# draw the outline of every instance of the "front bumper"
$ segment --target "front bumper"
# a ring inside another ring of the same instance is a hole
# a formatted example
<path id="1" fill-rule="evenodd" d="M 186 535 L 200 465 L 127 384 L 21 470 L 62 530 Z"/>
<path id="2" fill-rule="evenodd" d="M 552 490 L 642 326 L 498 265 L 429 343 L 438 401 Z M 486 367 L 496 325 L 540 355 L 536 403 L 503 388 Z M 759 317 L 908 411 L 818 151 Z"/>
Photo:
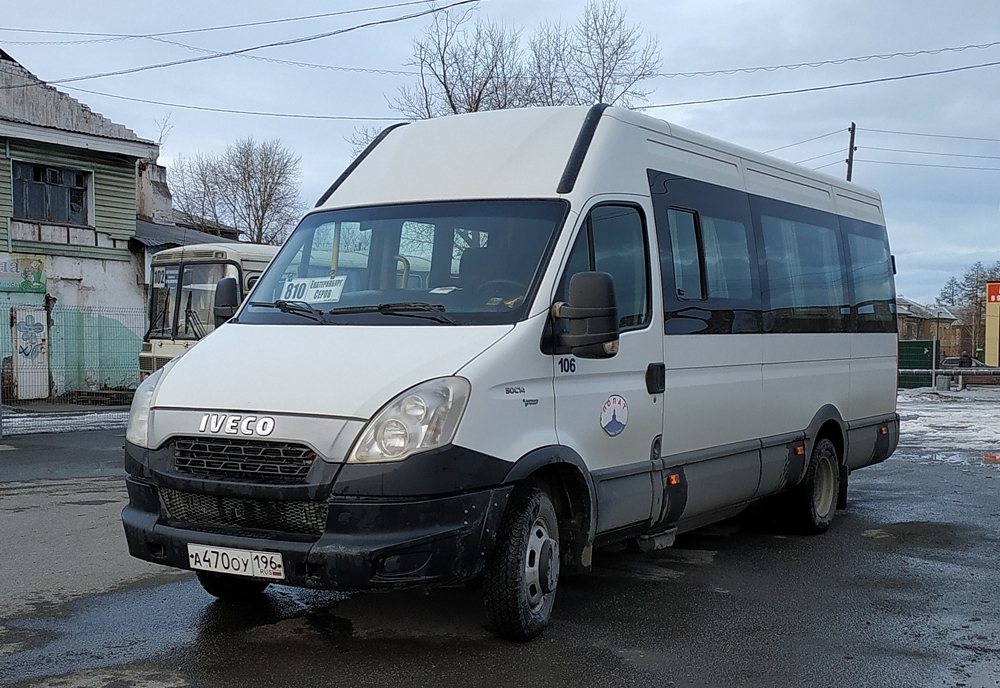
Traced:
<path id="1" fill-rule="evenodd" d="M 429 490 L 411 475 L 376 475 L 373 467 L 341 472 L 335 464 L 323 471 L 322 481 L 296 487 L 207 481 L 171 471 L 167 457 L 126 445 L 128 504 L 121 513 L 130 554 L 141 559 L 178 568 L 189 568 L 187 544 L 281 553 L 284 562 L 285 584 L 322 589 L 354 590 L 433 586 L 476 578 L 493 549 L 497 529 L 512 487 L 498 484 L 499 465 L 489 469 L 481 463 L 477 472 L 446 471 L 458 477 L 433 481 L 447 492 Z M 426 469 L 459 457 L 428 456 L 423 471 L 417 461 L 405 472 L 418 471 L 427 477 L 438 471 Z M 402 466 L 387 466 L 387 470 L 398 472 Z M 471 460 L 463 453 L 459 465 Z M 391 489 L 407 485 L 410 490 Z"/>

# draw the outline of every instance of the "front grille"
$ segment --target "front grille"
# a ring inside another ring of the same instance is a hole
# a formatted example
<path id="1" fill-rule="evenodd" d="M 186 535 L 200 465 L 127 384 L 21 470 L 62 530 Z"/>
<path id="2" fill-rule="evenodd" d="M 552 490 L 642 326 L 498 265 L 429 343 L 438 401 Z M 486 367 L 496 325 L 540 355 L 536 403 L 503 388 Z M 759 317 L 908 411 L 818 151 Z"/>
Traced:
<path id="1" fill-rule="evenodd" d="M 161 489 L 159 493 L 163 507 L 168 519 L 193 524 L 200 524 L 313 535 L 319 536 L 325 528 L 327 502 L 250 499 L 190 493 L 169 489 Z"/>
<path id="2" fill-rule="evenodd" d="M 303 483 L 317 455 L 310 449 L 300 444 L 231 438 L 203 438 L 181 437 L 174 440 L 174 467 L 181 472 L 208 477 L 270 483 Z"/>
<path id="3" fill-rule="evenodd" d="M 173 359 L 170 357 L 154 357 L 154 369 L 158 370 L 164 367 L 168 363 Z"/>
<path id="4" fill-rule="evenodd" d="M 139 361 L 139 370 L 142 372 L 154 372 L 154 360 L 152 357 L 140 356 Z"/>

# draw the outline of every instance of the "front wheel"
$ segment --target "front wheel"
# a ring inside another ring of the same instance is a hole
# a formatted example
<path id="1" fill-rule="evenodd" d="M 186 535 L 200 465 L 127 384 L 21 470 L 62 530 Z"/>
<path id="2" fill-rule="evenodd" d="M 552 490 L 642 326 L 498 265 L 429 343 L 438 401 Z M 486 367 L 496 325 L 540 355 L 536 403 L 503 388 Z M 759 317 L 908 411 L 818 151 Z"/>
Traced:
<path id="1" fill-rule="evenodd" d="M 793 512 L 797 525 L 805 534 L 821 534 L 829 528 L 836 510 L 840 489 L 841 468 L 835 445 L 828 439 L 821 439 L 814 446 L 804 480 L 796 489 L 793 500 Z"/>
<path id="2" fill-rule="evenodd" d="M 541 634 L 547 626 L 552 611 L 559 574 L 559 537 L 557 516 L 551 499 L 545 491 L 536 488 L 520 487 L 514 491 L 501 523 L 494 552 L 484 571 L 483 588 L 485 610 L 488 626 L 501 637 L 512 640 L 527 641 Z"/>
<path id="3" fill-rule="evenodd" d="M 248 603 L 259 599 L 264 590 L 269 586 L 269 582 L 223 574 L 214 573 L 205 571 L 197 571 L 197 578 L 206 592 L 222 600 L 237 603 Z"/>

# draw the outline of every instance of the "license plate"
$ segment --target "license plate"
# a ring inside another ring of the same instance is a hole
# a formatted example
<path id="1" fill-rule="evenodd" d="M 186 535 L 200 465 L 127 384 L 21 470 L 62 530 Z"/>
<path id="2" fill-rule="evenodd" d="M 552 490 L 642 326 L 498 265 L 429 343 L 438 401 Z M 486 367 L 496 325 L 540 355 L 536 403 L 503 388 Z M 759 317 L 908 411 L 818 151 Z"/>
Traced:
<path id="1" fill-rule="evenodd" d="M 284 579 L 283 561 L 280 553 L 255 551 L 206 546 L 188 543 L 187 547 L 190 567 L 195 569 L 242 576 L 277 580 Z"/>

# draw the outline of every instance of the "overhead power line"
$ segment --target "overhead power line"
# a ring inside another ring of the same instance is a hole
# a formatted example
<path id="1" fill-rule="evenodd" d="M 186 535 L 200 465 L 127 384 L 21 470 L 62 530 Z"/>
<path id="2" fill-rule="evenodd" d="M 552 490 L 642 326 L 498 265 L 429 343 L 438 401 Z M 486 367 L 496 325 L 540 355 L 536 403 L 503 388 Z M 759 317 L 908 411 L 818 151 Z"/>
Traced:
<path id="1" fill-rule="evenodd" d="M 295 61 L 250 54 L 237 54 L 236 57 L 270 63 L 324 70 L 354 72 L 372 74 L 401 75 L 408 76 L 418 75 L 419 72 L 412 70 L 400 70 L 351 67 L 328 65 Z M 151 38 L 151 40 L 180 47 L 202 53 L 220 55 L 218 51 L 210 50 L 160 38 Z"/>
<path id="2" fill-rule="evenodd" d="M 848 87 L 890 82 L 922 77 L 959 72 L 1000 65 L 1000 61 L 995 61 L 959 67 L 871 79 L 819 86 L 725 97 L 660 104 L 637 106 L 633 109 L 638 110 L 729 102 L 784 95 L 789 95 L 823 91 Z"/>
<path id="3" fill-rule="evenodd" d="M 828 157 L 831 155 L 843 155 L 843 150 L 835 150 L 837 151 L 832 151 L 825 154 L 815 156 L 794 162 L 798 165 Z"/>
<path id="4" fill-rule="evenodd" d="M 365 28 L 395 23 L 444 11 L 451 8 L 480 2 L 482 0 L 458 0 L 449 4 L 428 9 L 423 11 L 386 19 L 374 21 L 318 34 L 253 46 L 246 48 L 179 60 L 113 71 L 47 81 L 48 85 L 72 83 L 80 81 L 141 72 L 156 69 L 200 62 L 242 54 L 263 49 L 304 43 L 343 34 Z M 5 86 L 6 89 L 37 85 L 33 83 Z"/>
<path id="5" fill-rule="evenodd" d="M 959 165 L 947 165 L 927 163 L 906 162 L 898 161 L 872 160 L 863 160 L 859 159 L 855 161 L 870 164 L 880 164 L 893 165 L 947 169 L 979 170 L 984 171 L 1000 171 L 1000 167 L 961 166 Z"/>
<path id="6" fill-rule="evenodd" d="M 175 108 L 232 114 L 287 118 L 327 120 L 368 121 L 386 121 L 399 122 L 403 118 L 395 117 L 367 116 L 324 115 L 285 113 L 243 110 L 226 108 L 220 108 L 168 102 L 117 95 L 67 85 L 65 89 L 116 99 Z"/>
<path id="7" fill-rule="evenodd" d="M 911 132 L 888 130 L 857 127 L 860 130 L 878 133 L 919 137 L 952 139 L 976 141 L 987 142 L 1000 142 L 1000 138 L 977 137 L 957 135 L 951 135 L 927 133 Z"/>
<path id="8" fill-rule="evenodd" d="M 861 146 L 860 150 L 866 150 L 902 153 L 924 155 L 951 157 L 996 160 L 1000 160 L 1000 156 L 991 155 L 965 154 L 940 152 L 924 151 L 908 149 L 887 148 L 867 146 Z"/>
<path id="9" fill-rule="evenodd" d="M 57 35 L 90 36 L 101 37 L 105 40 L 123 40 L 138 39 L 207 32 L 269 25 L 361 13 L 424 4 L 426 0 L 410 0 L 405 2 L 324 13 L 271 20 L 169 31 L 143 34 L 127 34 L 31 29 L 8 27 L 0 27 L 0 31 Z M 61 41 L 44 41 L 37 44 L 57 44 Z M 17 43 L 24 44 L 28 42 L 4 41 L 6 43 Z M 67 41 L 66 44 L 75 44 L 81 41 Z"/>
<path id="10" fill-rule="evenodd" d="M 859 56 L 826 60 L 766 66 L 747 67 L 727 69 L 680 72 L 655 74 L 654 76 L 665 78 L 690 77 L 709 77 L 719 75 L 731 75 L 740 73 L 749 74 L 763 71 L 770 72 L 781 70 L 793 70 L 801 68 L 812 68 L 831 65 L 838 65 L 855 62 L 864 62 L 872 60 L 887 60 L 895 58 L 910 58 L 925 55 L 934 55 L 950 52 L 961 52 L 974 49 L 982 50 L 1000 45 L 1000 41 L 987 43 L 913 51 L 905 51 L 890 53 Z"/>
<path id="11" fill-rule="evenodd" d="M 831 132 L 794 143 L 781 146 L 763 152 L 767 154 L 793 147 L 832 136 L 836 134 L 842 133 L 843 130 L 837 130 Z"/>
<path id="12" fill-rule="evenodd" d="M 836 164 L 847 162 L 843 160 L 836 160 L 831 162 L 824 164 L 814 168 L 813 169 L 817 171 Z"/>

